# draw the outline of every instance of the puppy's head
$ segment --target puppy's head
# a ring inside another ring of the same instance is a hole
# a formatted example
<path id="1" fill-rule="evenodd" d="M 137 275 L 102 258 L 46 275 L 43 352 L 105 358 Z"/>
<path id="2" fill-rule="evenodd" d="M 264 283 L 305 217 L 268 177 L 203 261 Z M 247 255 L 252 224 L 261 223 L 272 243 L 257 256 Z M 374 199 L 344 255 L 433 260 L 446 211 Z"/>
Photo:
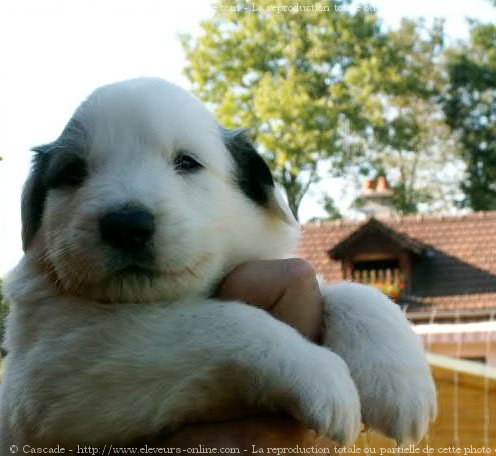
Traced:
<path id="1" fill-rule="evenodd" d="M 224 274 L 239 263 L 252 259 L 279 257 L 292 248 L 297 236 L 297 225 L 275 188 L 271 173 L 242 131 L 229 131 L 222 128 L 198 100 L 183 90 L 160 79 L 136 79 L 98 88 L 78 109 L 58 139 L 50 144 L 36 148 L 31 174 L 26 184 L 22 201 L 23 248 L 52 271 L 61 287 L 68 293 L 103 301 L 132 302 L 178 299 L 190 295 L 209 293 Z"/>

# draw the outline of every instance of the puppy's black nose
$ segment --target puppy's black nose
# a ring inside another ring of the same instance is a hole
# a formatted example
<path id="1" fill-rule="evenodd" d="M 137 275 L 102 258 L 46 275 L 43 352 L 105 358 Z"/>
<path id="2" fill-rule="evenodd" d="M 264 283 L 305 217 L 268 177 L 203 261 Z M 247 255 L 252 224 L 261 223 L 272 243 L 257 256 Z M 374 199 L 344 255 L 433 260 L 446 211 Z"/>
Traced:
<path id="1" fill-rule="evenodd" d="M 101 217 L 99 222 L 100 230 L 100 234 L 103 241 L 115 248 L 126 250 L 136 250 L 144 247 L 147 242 L 151 237 L 154 231 L 154 216 L 148 210 L 133 208 L 126 208 L 116 211 L 110 212 Z"/>

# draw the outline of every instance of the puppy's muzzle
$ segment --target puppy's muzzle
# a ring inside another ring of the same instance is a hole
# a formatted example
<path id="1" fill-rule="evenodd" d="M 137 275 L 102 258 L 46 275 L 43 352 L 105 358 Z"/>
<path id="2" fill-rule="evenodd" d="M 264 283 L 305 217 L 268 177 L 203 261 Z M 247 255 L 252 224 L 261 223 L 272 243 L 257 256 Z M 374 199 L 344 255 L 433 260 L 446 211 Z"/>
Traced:
<path id="1" fill-rule="evenodd" d="M 100 236 L 103 241 L 114 248 L 124 252 L 135 252 L 141 250 L 148 244 L 152 237 L 155 229 L 155 222 L 153 214 L 146 210 L 141 208 L 131 208 L 127 207 L 119 210 L 109 212 L 102 216 L 99 221 Z"/>

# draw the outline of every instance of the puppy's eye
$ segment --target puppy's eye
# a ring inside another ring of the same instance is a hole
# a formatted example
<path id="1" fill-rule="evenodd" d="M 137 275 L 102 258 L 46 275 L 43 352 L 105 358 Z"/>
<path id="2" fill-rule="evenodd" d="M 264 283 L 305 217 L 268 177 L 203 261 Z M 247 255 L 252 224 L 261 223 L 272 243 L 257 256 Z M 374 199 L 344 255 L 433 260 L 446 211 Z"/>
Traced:
<path id="1" fill-rule="evenodd" d="M 174 161 L 174 167 L 178 172 L 183 173 L 191 173 L 195 172 L 199 170 L 203 167 L 199 162 L 189 155 L 182 153 L 178 155 Z"/>
<path id="2" fill-rule="evenodd" d="M 60 154 L 60 156 L 54 157 L 49 166 L 45 176 L 45 182 L 48 188 L 75 187 L 81 185 L 88 174 L 86 163 L 82 157 L 71 154 Z"/>

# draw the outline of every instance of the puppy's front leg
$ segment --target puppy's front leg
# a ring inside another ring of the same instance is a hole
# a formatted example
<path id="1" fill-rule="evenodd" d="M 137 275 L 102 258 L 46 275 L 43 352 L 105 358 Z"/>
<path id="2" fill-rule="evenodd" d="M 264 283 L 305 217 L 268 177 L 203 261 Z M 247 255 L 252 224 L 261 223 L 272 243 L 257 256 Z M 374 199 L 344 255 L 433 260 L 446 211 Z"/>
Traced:
<path id="1" fill-rule="evenodd" d="M 166 430 L 188 421 L 209 420 L 223 407 L 238 404 L 239 409 L 249 406 L 288 412 L 309 427 L 344 443 L 351 443 L 359 433 L 360 411 L 358 395 L 345 363 L 335 354 L 306 340 L 290 327 L 276 320 L 264 311 L 241 303 L 209 300 L 164 306 L 154 305 L 119 305 L 111 312 L 100 315 L 77 315 L 76 308 L 67 313 L 74 323 L 63 340 L 39 349 L 52 354 L 41 379 L 39 366 L 33 368 L 34 359 L 27 359 L 25 364 L 39 375 L 30 379 L 39 394 L 23 399 L 36 409 L 31 411 L 31 416 L 37 416 L 37 435 L 39 439 L 70 444 L 85 442 L 99 445 L 111 442 L 124 442 Z M 93 322 L 81 328 L 81 322 L 91 318 Z"/>
<path id="2" fill-rule="evenodd" d="M 341 356 L 348 365 L 360 395 L 363 421 L 366 425 L 383 433 L 401 443 L 416 442 L 425 434 L 429 423 L 436 416 L 436 396 L 434 384 L 420 343 L 399 308 L 383 294 L 373 287 L 345 282 L 337 285 L 328 285 L 321 287 L 324 298 L 325 324 L 324 344 Z"/>

